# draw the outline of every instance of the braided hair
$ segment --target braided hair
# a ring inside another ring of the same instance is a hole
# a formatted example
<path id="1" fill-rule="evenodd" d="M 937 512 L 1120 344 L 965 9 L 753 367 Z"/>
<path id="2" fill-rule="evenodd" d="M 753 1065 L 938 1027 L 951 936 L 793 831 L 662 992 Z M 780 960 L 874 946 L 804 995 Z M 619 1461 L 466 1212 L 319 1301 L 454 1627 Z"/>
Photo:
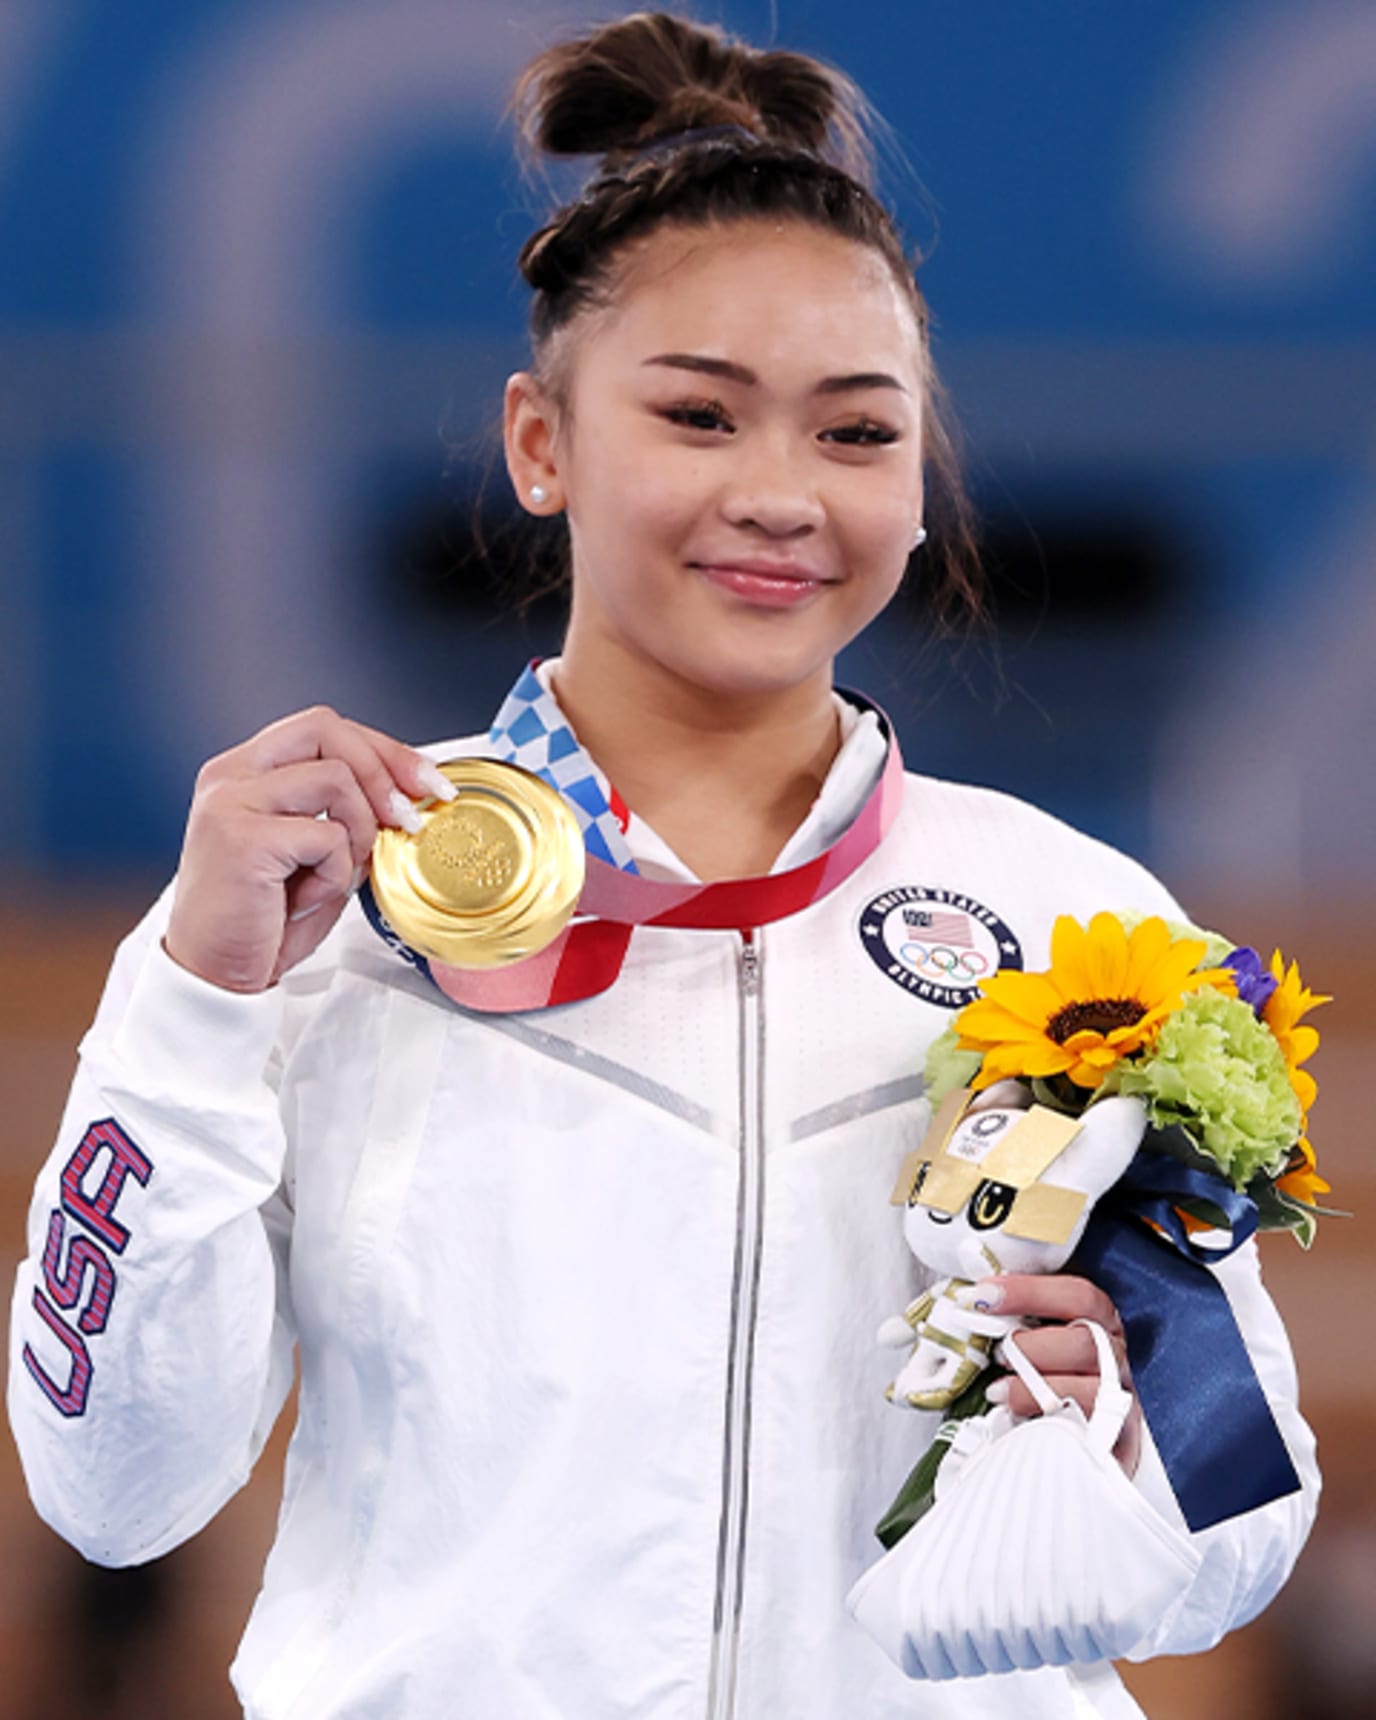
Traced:
<path id="1" fill-rule="evenodd" d="M 930 607 L 940 624 L 976 619 L 983 613 L 982 584 L 973 522 L 944 396 L 930 358 L 927 305 L 893 219 L 873 190 L 871 119 L 863 94 L 844 73 L 809 56 L 780 50 L 756 50 L 719 30 L 663 12 L 639 12 L 543 51 L 521 73 L 511 102 L 523 144 L 531 156 L 602 158 L 579 197 L 563 205 L 524 243 L 519 270 L 533 291 L 530 324 L 535 371 L 557 399 L 561 391 L 560 336 L 584 311 L 612 303 L 626 246 L 662 226 L 697 227 L 761 218 L 801 221 L 876 250 L 886 260 L 912 308 L 920 340 L 927 404 L 924 425 L 928 515 L 932 535 Z"/>

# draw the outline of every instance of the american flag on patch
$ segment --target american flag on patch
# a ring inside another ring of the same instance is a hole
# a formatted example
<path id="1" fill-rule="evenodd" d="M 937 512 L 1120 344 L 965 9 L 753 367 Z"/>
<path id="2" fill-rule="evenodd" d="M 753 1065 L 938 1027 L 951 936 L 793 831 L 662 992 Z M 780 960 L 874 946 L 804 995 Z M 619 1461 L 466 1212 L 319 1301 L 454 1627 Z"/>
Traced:
<path id="1" fill-rule="evenodd" d="M 973 948 L 968 918 L 959 912 L 946 910 L 923 910 L 920 916 L 923 929 L 927 931 L 931 941 L 954 947 Z"/>

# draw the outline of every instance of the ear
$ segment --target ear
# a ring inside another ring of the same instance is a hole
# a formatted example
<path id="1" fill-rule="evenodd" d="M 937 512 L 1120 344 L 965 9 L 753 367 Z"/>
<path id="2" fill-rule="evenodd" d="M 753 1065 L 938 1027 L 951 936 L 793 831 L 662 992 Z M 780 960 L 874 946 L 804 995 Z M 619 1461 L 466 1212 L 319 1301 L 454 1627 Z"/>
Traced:
<path id="1" fill-rule="evenodd" d="M 556 449 L 557 415 L 554 406 L 529 372 L 517 372 L 507 380 L 504 397 L 504 447 L 508 471 L 520 505 L 531 513 L 545 517 L 561 511 L 566 502 L 560 477 Z"/>
<path id="2" fill-rule="evenodd" d="M 1115 1095 L 1097 1101 L 1086 1109 L 1080 1131 L 1044 1173 L 1043 1182 L 1087 1194 L 1091 1202 L 1097 1199 L 1123 1175 L 1145 1132 L 1145 1110 L 1140 1098 Z"/>

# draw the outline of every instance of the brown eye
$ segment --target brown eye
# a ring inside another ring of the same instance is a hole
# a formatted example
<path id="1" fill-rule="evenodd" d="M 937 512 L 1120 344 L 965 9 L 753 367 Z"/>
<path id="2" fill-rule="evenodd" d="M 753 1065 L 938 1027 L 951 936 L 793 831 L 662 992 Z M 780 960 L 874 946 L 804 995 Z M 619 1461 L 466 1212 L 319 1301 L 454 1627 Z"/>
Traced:
<path id="1" fill-rule="evenodd" d="M 709 432 L 721 430 L 729 431 L 733 428 L 722 404 L 716 401 L 692 401 L 678 403 L 666 409 L 663 414 L 670 422 L 695 430 Z"/>
<path id="2" fill-rule="evenodd" d="M 823 432 L 823 437 L 841 445 L 865 447 L 890 445 L 899 439 L 899 431 L 869 419 L 863 419 L 855 423 L 842 426 Z"/>

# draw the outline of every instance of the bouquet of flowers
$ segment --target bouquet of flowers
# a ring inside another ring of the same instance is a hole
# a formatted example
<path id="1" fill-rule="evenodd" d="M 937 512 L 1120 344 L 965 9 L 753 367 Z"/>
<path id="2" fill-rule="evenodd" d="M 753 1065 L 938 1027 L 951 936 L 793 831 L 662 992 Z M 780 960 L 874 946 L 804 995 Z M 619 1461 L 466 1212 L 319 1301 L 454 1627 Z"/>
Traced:
<path id="1" fill-rule="evenodd" d="M 1296 965 L 1163 918 L 1101 912 L 1084 927 L 1066 915 L 1055 922 L 1047 971 L 996 973 L 930 1048 L 925 1069 L 934 1116 L 926 1139 L 905 1163 L 892 1199 L 905 1207 L 904 1238 L 936 1282 L 878 1330 L 879 1343 L 914 1347 L 888 1394 L 896 1405 L 945 1411 L 945 1420 L 875 1530 L 887 1551 L 847 1596 L 851 1614 L 908 1673 L 935 1679 L 1118 1656 L 1130 1649 L 1195 1578 L 1200 1552 L 1135 1492 L 1111 1454 L 1132 1397 L 1121 1388 L 1105 1331 L 1090 1321 L 1100 1366 L 1092 1412 L 1059 1400 L 1015 1344 L 996 1349 L 1023 1320 L 973 1299 L 970 1271 L 1069 1271 L 1092 1279 L 1112 1298 L 1123 1326 L 1137 1396 L 1186 1525 L 1196 1532 L 1299 1489 L 1299 1479 L 1213 1266 L 1259 1228 L 1288 1229 L 1309 1246 L 1325 1191 L 1306 1129 L 1317 1086 L 1305 1067 L 1319 1036 L 1302 1018 L 1327 999 L 1304 988 Z M 984 1370 L 995 1359 L 1018 1370 L 1044 1413 L 1026 1424 L 989 1401 Z"/>
<path id="2" fill-rule="evenodd" d="M 1274 952 L 1268 967 L 1253 947 L 1236 947 L 1218 934 L 1154 917 L 1100 912 L 1084 927 L 1065 915 L 1053 927 L 1050 968 L 1043 973 L 1000 972 L 981 984 L 982 996 L 964 1008 L 930 1049 L 925 1067 L 932 1104 L 962 1086 L 980 1090 L 1010 1076 L 1029 1084 L 1038 1103 L 1077 1116 L 1101 1094 L 1137 1095 L 1144 1103 L 1150 1128 L 1146 1144 L 1225 1180 L 1256 1204 L 1258 1229 L 1289 1229 L 1304 1247 L 1311 1245 L 1327 1184 L 1319 1174 L 1306 1123 L 1318 1089 L 1304 1066 L 1318 1046 L 1319 1034 L 1303 1017 L 1330 999 L 1303 986 L 1297 964 Z M 1212 1201 L 1186 1197 L 1177 1204 L 1181 1218 L 1201 1243 L 1226 1221 Z"/>

